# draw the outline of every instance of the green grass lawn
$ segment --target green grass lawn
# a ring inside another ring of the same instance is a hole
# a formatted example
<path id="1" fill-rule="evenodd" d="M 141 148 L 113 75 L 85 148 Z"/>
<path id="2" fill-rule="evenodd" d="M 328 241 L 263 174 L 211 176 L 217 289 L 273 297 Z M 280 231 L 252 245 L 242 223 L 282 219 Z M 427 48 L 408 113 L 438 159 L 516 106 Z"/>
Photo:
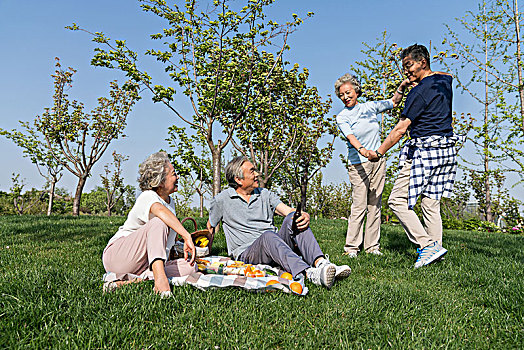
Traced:
<path id="1" fill-rule="evenodd" d="M 348 263 L 353 270 L 352 275 L 329 290 L 309 284 L 309 295 L 302 297 L 281 293 L 254 293 L 233 289 L 203 292 L 188 286 L 174 288 L 174 299 L 162 300 L 152 293 L 152 282 L 126 286 L 108 295 L 101 291 L 103 268 L 100 255 L 108 240 L 123 222 L 125 218 L 81 217 L 0 217 L 0 348 L 114 348 L 118 347 L 164 349 L 192 348 L 200 349 L 322 348 L 395 349 L 472 348 L 524 348 L 524 236 L 461 231 L 445 231 L 444 244 L 449 251 L 444 261 L 414 271 L 415 249 L 399 226 L 383 225 L 381 242 L 385 256 L 361 256 L 351 261 L 341 255 L 346 229 L 344 220 L 314 220 L 312 227 L 323 249 L 335 263 Z M 213 247 L 213 254 L 226 255 L 225 239 L 220 234 Z"/>

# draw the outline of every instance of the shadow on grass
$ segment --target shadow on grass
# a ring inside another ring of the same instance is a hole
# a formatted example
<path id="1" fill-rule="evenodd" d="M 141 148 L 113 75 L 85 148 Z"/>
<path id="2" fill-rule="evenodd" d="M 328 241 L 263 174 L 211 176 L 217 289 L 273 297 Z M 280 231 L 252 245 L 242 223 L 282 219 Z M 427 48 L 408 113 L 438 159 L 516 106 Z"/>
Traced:
<path id="1" fill-rule="evenodd" d="M 469 253 L 478 254 L 490 258 L 511 257 L 520 263 L 524 263 L 524 254 L 522 250 L 522 243 L 524 243 L 524 237 L 520 236 L 504 234 L 485 233 L 481 232 L 453 231 L 455 233 L 444 238 L 453 245 L 461 247 L 463 251 L 467 251 Z M 515 243 L 520 242 L 519 245 Z"/>
<path id="2" fill-rule="evenodd" d="M 393 225 L 390 224 L 386 225 L 381 225 L 381 233 L 382 239 L 381 246 L 386 249 L 404 256 L 411 257 L 415 248 L 415 246 L 411 243 L 407 237 L 405 232 L 400 225 Z"/>

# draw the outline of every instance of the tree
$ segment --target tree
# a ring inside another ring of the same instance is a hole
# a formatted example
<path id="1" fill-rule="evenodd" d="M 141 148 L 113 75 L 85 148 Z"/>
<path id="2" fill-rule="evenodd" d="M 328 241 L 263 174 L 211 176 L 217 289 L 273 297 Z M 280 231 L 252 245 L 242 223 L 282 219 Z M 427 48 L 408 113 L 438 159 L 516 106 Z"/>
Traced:
<path id="1" fill-rule="evenodd" d="M 358 61 L 351 65 L 351 69 L 361 82 L 362 94 L 360 98 L 366 101 L 375 101 L 389 99 L 393 96 L 396 90 L 404 78 L 401 67 L 400 54 L 403 49 L 395 43 L 389 42 L 386 29 L 382 34 L 382 38 L 376 38 L 377 42 L 372 45 L 363 42 L 364 48 L 361 52 L 365 55 L 366 59 L 362 61 Z M 388 130 L 390 130 L 396 125 L 401 114 L 402 108 L 400 105 L 393 109 L 382 113 L 381 130 L 381 136 L 382 142 L 388 134 Z M 394 147 L 397 149 L 402 145 L 398 144 Z M 398 152 L 390 151 L 389 154 L 395 154 Z"/>
<path id="2" fill-rule="evenodd" d="M 211 161 L 205 148 L 206 144 L 204 136 L 198 133 L 192 135 L 188 135 L 185 128 L 181 128 L 176 126 L 169 127 L 169 136 L 167 140 L 174 151 L 169 156 L 177 173 L 184 178 L 185 183 L 189 182 L 188 186 L 198 193 L 199 199 L 200 218 L 204 216 L 204 201 L 205 195 L 212 192 L 212 172 Z M 201 148 L 200 154 L 195 148 L 197 147 Z M 185 177 L 190 177 L 190 179 L 185 179 Z"/>
<path id="3" fill-rule="evenodd" d="M 118 202 L 126 192 L 126 187 L 123 180 L 122 175 L 122 163 L 128 160 L 130 158 L 119 154 L 115 150 L 112 154 L 113 158 L 113 162 L 105 165 L 104 170 L 104 174 L 100 176 L 102 180 L 102 184 L 104 189 L 106 193 L 106 202 L 107 216 L 111 216 L 112 210 Z M 112 166 L 115 169 L 111 169 Z"/>
<path id="4" fill-rule="evenodd" d="M 352 191 L 351 186 L 348 182 L 342 182 L 338 184 L 322 184 L 323 176 L 321 172 L 318 172 L 312 179 L 310 183 L 310 190 L 308 196 L 308 200 L 309 214 L 315 218 L 319 217 L 326 218 L 346 218 L 350 216 L 351 198 Z"/>
<path id="5" fill-rule="evenodd" d="M 16 174 L 12 173 L 12 187 L 10 188 L 12 195 L 13 204 L 15 211 L 18 215 L 22 215 L 28 211 L 33 207 L 39 203 L 40 203 L 44 196 L 46 192 L 35 190 L 34 188 L 30 191 L 26 191 L 26 193 L 22 193 L 25 186 L 24 179 L 20 180 L 20 174 Z"/>
<path id="6" fill-rule="evenodd" d="M 297 101 L 296 114 L 302 117 L 302 124 L 297 124 L 299 139 L 296 152 L 282 166 L 278 175 L 278 182 L 281 187 L 289 189 L 296 188 L 300 188 L 300 202 L 303 209 L 307 209 L 307 195 L 308 185 L 311 179 L 324 167 L 328 164 L 332 156 L 334 141 L 338 132 L 334 117 L 325 118 L 325 116 L 329 111 L 331 104 L 331 99 L 323 101 L 315 87 L 311 87 L 301 100 Z M 324 135 L 332 138 L 322 146 L 321 139 Z"/>
<path id="7" fill-rule="evenodd" d="M 101 186 L 97 186 L 91 191 L 83 194 L 81 200 L 81 205 L 80 209 L 82 213 L 94 215 L 108 215 L 107 204 L 107 191 Z M 123 190 L 123 194 L 115 204 L 111 210 L 111 215 L 117 215 L 126 216 L 135 203 L 135 187 L 130 185 L 126 185 Z"/>
<path id="8" fill-rule="evenodd" d="M 441 212 L 448 218 L 463 219 L 466 207 L 471 195 L 470 190 L 471 187 L 467 180 L 467 176 L 463 176 L 462 180 L 455 180 L 453 194 L 451 198 L 443 198 L 441 202 L 443 208 Z"/>
<path id="9" fill-rule="evenodd" d="M 84 105 L 75 100 L 70 101 L 65 89 L 72 87 L 74 69 L 62 70 L 59 60 L 55 59 L 57 70 L 53 76 L 55 91 L 53 96 L 54 104 L 52 108 L 45 108 L 45 113 L 34 122 L 38 131 L 44 135 L 48 150 L 56 161 L 78 178 L 73 205 L 73 215 L 79 215 L 81 195 L 87 179 L 90 175 L 93 166 L 102 156 L 111 142 L 121 136 L 126 125 L 127 117 L 134 103 L 138 100 L 137 85 L 130 82 L 125 83 L 121 89 L 115 81 L 110 83 L 111 90 L 109 98 L 103 97 L 98 98 L 98 106 L 89 113 L 84 113 Z"/>
<path id="10" fill-rule="evenodd" d="M 24 157 L 28 157 L 37 167 L 39 174 L 45 178 L 48 185 L 49 185 L 47 215 L 51 215 L 55 193 L 55 189 L 57 182 L 61 179 L 63 168 L 60 161 L 53 157 L 53 151 L 49 149 L 42 137 L 35 128 L 35 125 L 31 125 L 27 122 L 18 121 L 24 130 L 24 132 L 13 130 L 9 132 L 0 128 L 0 135 L 3 135 L 12 140 L 15 144 L 23 149 Z M 58 157 L 62 157 L 55 148 L 54 152 Z M 46 172 L 42 172 L 41 167 L 45 168 Z"/>
<path id="11" fill-rule="evenodd" d="M 482 107 L 481 121 L 473 126 L 473 134 L 467 139 L 473 143 L 476 152 L 480 159 L 480 164 L 463 158 L 463 162 L 473 167 L 480 166 L 482 170 L 477 174 L 469 173 L 475 181 L 482 179 L 483 185 L 477 185 L 475 194 L 486 221 L 494 221 L 492 191 L 492 181 L 497 175 L 500 170 L 500 159 L 504 157 L 501 145 L 504 141 L 504 126 L 508 118 L 504 115 L 508 113 L 504 90 L 506 89 L 504 81 L 512 74 L 500 69 L 507 59 L 510 43 L 504 39 L 507 33 L 500 31 L 505 28 L 504 20 L 497 2 L 488 3 L 484 1 L 480 4 L 477 14 L 469 11 L 465 17 L 457 19 L 460 24 L 473 37 L 468 40 L 461 39 L 447 24 L 448 33 L 442 43 L 446 48 L 434 56 L 441 61 L 446 67 L 454 72 L 456 84 Z M 479 199 L 479 189 L 483 190 L 483 198 Z"/>
<path id="12" fill-rule="evenodd" d="M 284 63 L 276 65 L 273 74 L 262 88 L 258 99 L 253 103 L 248 111 L 243 123 L 237 128 L 236 134 L 238 141 L 232 140 L 234 147 L 241 153 L 251 159 L 260 172 L 259 182 L 261 187 L 270 187 L 272 178 L 287 162 L 294 158 L 304 144 L 308 131 L 318 125 L 324 128 L 324 124 L 312 124 L 309 129 L 302 126 L 310 121 L 305 116 L 304 111 L 319 109 L 318 103 L 319 99 L 316 88 L 308 86 L 309 71 L 304 67 L 301 71 L 298 64 L 294 65 L 292 69 L 287 70 Z M 272 54 L 264 53 L 264 64 L 272 66 L 276 63 Z M 325 104 L 329 110 L 330 101 Z"/>
<path id="13" fill-rule="evenodd" d="M 91 64 L 124 71 L 133 81 L 141 84 L 152 93 L 154 102 L 161 102 L 191 128 L 204 137 L 212 157 L 213 195 L 219 194 L 223 151 L 230 141 L 238 125 L 242 123 L 247 111 L 272 73 L 272 68 L 261 73 L 255 69 L 261 62 L 260 48 L 274 46 L 276 38 L 282 38 L 282 43 L 278 52 L 279 58 L 287 47 L 287 36 L 303 21 L 294 14 L 293 21 L 280 25 L 273 21 L 267 20 L 263 10 L 274 0 L 249 0 L 237 13 L 229 7 L 230 0 L 217 0 L 205 5 L 206 11 L 198 12 L 198 8 L 201 3 L 194 0 L 185 0 L 185 10 L 175 4 L 169 7 L 164 0 L 141 0 L 143 10 L 154 14 L 166 20 L 169 25 L 159 33 L 151 35 L 152 40 L 164 40 L 165 50 L 150 49 L 145 53 L 154 57 L 165 66 L 166 73 L 180 88 L 192 107 L 194 114 L 189 118 L 180 111 L 180 104 L 174 104 L 175 89 L 170 86 L 155 84 L 151 76 L 137 67 L 138 54 L 127 47 L 124 39 L 113 42 L 102 33 L 90 33 L 74 24 L 68 28 L 74 30 L 83 30 L 93 35 L 93 40 L 109 50 L 98 48 Z M 217 127 L 221 127 L 224 139 L 215 140 Z"/>

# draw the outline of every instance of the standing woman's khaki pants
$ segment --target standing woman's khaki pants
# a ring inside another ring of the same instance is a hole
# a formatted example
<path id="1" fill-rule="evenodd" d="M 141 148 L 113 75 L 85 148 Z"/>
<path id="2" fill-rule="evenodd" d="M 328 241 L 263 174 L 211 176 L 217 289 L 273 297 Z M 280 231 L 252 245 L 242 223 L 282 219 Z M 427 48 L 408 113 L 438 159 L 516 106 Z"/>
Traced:
<path id="1" fill-rule="evenodd" d="M 352 185 L 352 204 L 344 250 L 347 252 L 358 252 L 360 244 L 364 243 L 364 251 L 369 252 L 379 249 L 380 230 L 381 218 L 381 202 L 385 181 L 385 161 L 383 158 L 376 162 L 369 161 L 364 163 L 349 166 L 349 178 Z M 365 234 L 363 228 L 363 223 L 367 216 Z"/>
<path id="2" fill-rule="evenodd" d="M 391 192 L 388 203 L 393 212 L 397 216 L 407 235 L 410 240 L 421 248 L 423 248 L 435 242 L 442 244 L 442 222 L 440 212 L 440 201 L 421 195 L 421 206 L 424 220 L 424 224 L 422 224 L 414 210 L 408 209 L 408 191 L 412 160 L 407 160 L 401 170 Z"/>
<path id="3" fill-rule="evenodd" d="M 125 280 L 130 279 L 128 274 L 141 275 L 145 272 L 145 279 L 153 279 L 153 275 L 150 269 L 151 264 L 156 260 L 160 259 L 166 261 L 166 243 L 169 232 L 168 226 L 160 219 L 156 217 L 150 220 L 138 230 L 127 236 L 119 238 L 103 251 L 103 263 L 106 271 L 115 273 L 118 280 Z M 187 275 L 197 270 L 197 265 L 192 266 L 187 262 L 182 259 L 179 259 L 165 262 L 165 271 L 168 278 Z"/>

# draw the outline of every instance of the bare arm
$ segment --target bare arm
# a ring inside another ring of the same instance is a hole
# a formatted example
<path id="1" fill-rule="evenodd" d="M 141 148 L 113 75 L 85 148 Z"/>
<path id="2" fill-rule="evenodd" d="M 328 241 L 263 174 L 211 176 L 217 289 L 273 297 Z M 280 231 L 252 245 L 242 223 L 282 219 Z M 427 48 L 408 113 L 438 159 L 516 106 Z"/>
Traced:
<path id="1" fill-rule="evenodd" d="M 359 153 L 363 156 L 366 157 L 368 156 L 368 151 L 353 134 L 348 134 L 346 137 L 350 143 L 357 151 Z"/>
<path id="2" fill-rule="evenodd" d="M 405 89 L 410 85 L 410 83 L 408 79 L 405 79 L 399 86 L 391 99 L 394 105 L 394 107 L 397 107 L 400 103 L 402 100 L 404 93 Z"/>
<path id="3" fill-rule="evenodd" d="M 402 117 L 377 150 L 380 154 L 384 154 L 399 141 L 406 132 L 408 128 L 411 123 L 410 119 Z M 371 153 L 368 159 L 371 160 L 379 158 L 376 152 L 369 152 Z"/>
<path id="4" fill-rule="evenodd" d="M 196 256 L 195 247 L 190 234 L 182 225 L 176 216 L 168 209 L 160 203 L 156 202 L 150 207 L 150 212 L 163 221 L 166 225 L 172 229 L 177 233 L 181 235 L 184 240 L 184 259 L 188 259 L 188 253 L 191 253 L 191 258 L 190 263 L 193 264 Z"/>
<path id="5" fill-rule="evenodd" d="M 301 216 L 297 219 L 297 226 L 300 230 L 304 230 L 305 229 L 309 226 L 310 220 L 310 215 L 302 210 Z M 296 211 L 296 209 L 290 207 L 283 203 L 281 203 L 276 206 L 275 212 L 279 215 L 284 216 L 284 217 Z"/>

